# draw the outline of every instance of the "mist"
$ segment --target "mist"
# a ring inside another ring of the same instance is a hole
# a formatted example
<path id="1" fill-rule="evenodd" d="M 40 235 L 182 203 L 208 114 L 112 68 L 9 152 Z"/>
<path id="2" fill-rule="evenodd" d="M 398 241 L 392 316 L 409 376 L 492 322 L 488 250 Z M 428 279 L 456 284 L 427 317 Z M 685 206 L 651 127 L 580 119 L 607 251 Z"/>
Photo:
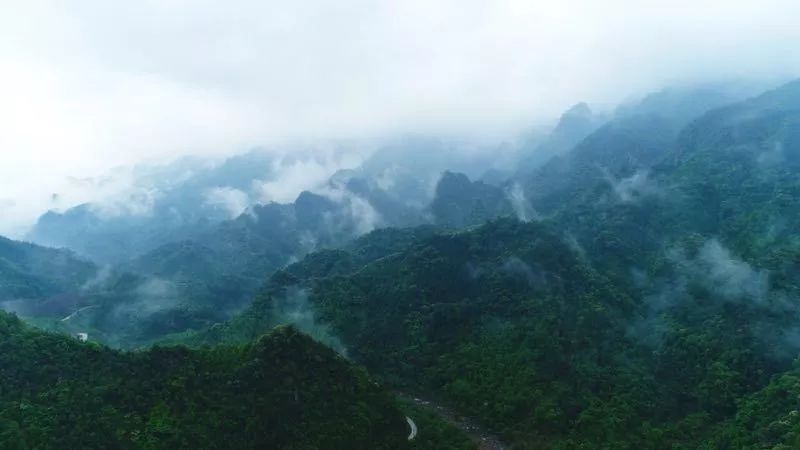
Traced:
<path id="1" fill-rule="evenodd" d="M 409 133 L 455 136 L 498 145 L 530 130 L 547 125 L 575 102 L 587 101 L 595 112 L 611 111 L 620 103 L 666 86 L 747 78 L 776 84 L 800 72 L 800 29 L 795 25 L 800 6 L 791 0 L 679 2 L 504 1 L 487 3 L 471 1 L 348 2 L 344 4 L 315 1 L 295 5 L 284 2 L 170 2 L 148 1 L 122 5 L 99 1 L 75 2 L 40 1 L 5 3 L 0 8 L 0 173 L 5 185 L 0 197 L 0 233 L 19 236 L 46 210 L 91 201 L 111 188 L 96 177 L 147 161 L 165 162 L 187 154 L 219 158 L 257 147 L 280 153 L 348 139 L 366 142 Z M 232 214 L 243 206 L 242 195 L 231 191 L 210 193 L 210 201 L 223 205 Z M 291 199 L 282 182 L 261 185 L 262 201 Z M 317 168 L 289 164 L 285 170 L 321 173 Z M 135 199 L 147 212 L 147 191 Z M 76 187 L 75 180 L 94 180 Z"/>
<path id="2" fill-rule="evenodd" d="M 640 169 L 630 176 L 619 180 L 606 170 L 603 170 L 604 177 L 611 187 L 617 199 L 623 203 L 630 203 L 638 201 L 645 197 L 652 196 L 657 196 L 663 194 L 662 190 L 650 177 L 649 170 Z"/>
<path id="3" fill-rule="evenodd" d="M 277 322 L 292 324 L 315 339 L 326 344 L 343 356 L 347 356 L 347 349 L 340 339 L 334 335 L 329 325 L 319 321 L 313 306 L 309 300 L 310 293 L 308 289 L 295 286 L 286 287 L 284 294 L 272 305 L 272 312 Z"/>
<path id="4" fill-rule="evenodd" d="M 649 291 L 644 297 L 644 311 L 642 316 L 629 327 L 628 335 L 650 345 L 658 345 L 669 324 L 664 315 L 677 305 L 693 303 L 698 308 L 711 308 L 729 304 L 743 304 L 753 311 L 783 315 L 794 315 L 795 308 L 786 302 L 786 293 L 770 289 L 769 271 L 753 266 L 736 255 L 716 238 L 710 238 L 692 248 L 674 246 L 665 253 L 670 268 L 668 275 L 650 279 L 642 271 L 634 270 L 631 275 L 635 283 Z M 759 326 L 760 319 L 754 316 L 752 320 L 755 328 Z"/>

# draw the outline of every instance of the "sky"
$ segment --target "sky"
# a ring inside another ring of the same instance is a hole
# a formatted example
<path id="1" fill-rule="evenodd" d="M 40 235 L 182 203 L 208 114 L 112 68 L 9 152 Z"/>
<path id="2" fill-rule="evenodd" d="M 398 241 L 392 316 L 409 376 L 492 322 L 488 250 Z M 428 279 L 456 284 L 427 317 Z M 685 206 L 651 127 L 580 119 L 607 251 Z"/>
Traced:
<path id="1" fill-rule="evenodd" d="M 551 118 L 578 101 L 587 101 L 597 109 L 610 109 L 618 102 L 673 84 L 747 78 L 784 80 L 800 75 L 800 4 L 796 0 L 548 1 L 405 0 L 395 1 L 143 0 L 132 2 L 98 0 L 0 1 L 0 234 L 17 235 L 47 208 L 51 193 L 62 191 L 71 179 L 93 176 L 121 165 L 188 154 L 218 156 L 258 147 L 275 147 L 288 140 L 360 139 L 409 132 L 484 135 L 499 139 Z"/>

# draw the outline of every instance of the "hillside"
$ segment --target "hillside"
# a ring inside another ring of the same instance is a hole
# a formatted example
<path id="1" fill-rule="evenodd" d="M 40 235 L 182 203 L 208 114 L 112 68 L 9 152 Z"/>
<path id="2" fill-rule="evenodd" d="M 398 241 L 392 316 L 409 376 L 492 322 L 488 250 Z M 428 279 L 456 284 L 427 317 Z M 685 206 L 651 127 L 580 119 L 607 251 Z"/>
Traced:
<path id="1" fill-rule="evenodd" d="M 224 333 L 293 319 L 298 312 L 314 319 L 300 324 L 315 332 L 341 340 L 349 355 L 392 383 L 441 395 L 517 439 L 552 439 L 552 427 L 563 428 L 570 415 L 586 405 L 568 403 L 580 398 L 606 397 L 610 384 L 591 395 L 589 373 L 600 379 L 610 356 L 598 354 L 592 343 L 597 342 L 619 353 L 613 360 L 626 354 L 623 318 L 628 317 L 634 305 L 631 298 L 610 286 L 606 280 L 580 261 L 579 257 L 545 227 L 508 220 L 496 222 L 466 233 L 438 235 L 418 239 L 399 252 L 393 252 L 354 271 L 308 271 L 309 264 L 318 265 L 314 256 L 273 276 L 270 285 L 234 327 L 211 330 L 204 338 L 235 339 L 237 335 Z M 559 380 L 577 376 L 578 369 L 587 379 L 555 388 Z M 347 254 L 327 255 L 329 268 L 348 258 Z M 561 404 L 569 410 L 546 413 L 540 406 Z M 580 355 L 580 368 L 569 362 Z"/>
<path id="2" fill-rule="evenodd" d="M 626 120 L 626 133 L 601 128 L 563 157 L 584 161 L 586 151 L 616 171 L 590 179 L 580 175 L 586 164 L 567 167 L 575 172 L 564 180 L 570 191 L 550 190 L 549 216 L 540 224 L 526 224 L 504 219 L 464 232 L 426 237 L 350 271 L 303 275 L 305 261 L 276 274 L 243 319 L 244 328 L 305 318 L 301 324 L 336 345 L 391 384 L 419 389 L 448 400 L 524 448 L 758 447 L 796 444 L 793 362 L 797 354 L 797 247 L 796 166 L 798 115 L 796 82 L 754 98 L 713 110 L 662 136 L 657 146 L 633 145 L 627 134 L 653 139 L 651 121 Z M 226 339 L 224 326 L 209 337 Z M 327 255 L 331 261 L 347 260 L 346 256 Z"/>
<path id="3" fill-rule="evenodd" d="M 260 205 L 191 239 L 161 245 L 109 274 L 101 285 L 81 291 L 82 303 L 98 306 L 55 328 L 72 332 L 77 325 L 118 346 L 136 347 L 153 342 L 184 343 L 201 350 L 153 349 L 134 356 L 174 352 L 189 355 L 212 355 L 236 350 L 243 358 L 264 342 L 263 334 L 287 322 L 358 364 L 393 390 L 442 403 L 520 448 L 794 448 L 800 428 L 797 380 L 800 244 L 795 231 L 800 225 L 798 166 L 800 159 L 800 85 L 797 81 L 749 99 L 727 103 L 731 98 L 708 91 L 662 92 L 617 112 L 611 120 L 598 128 L 581 107 L 575 145 L 560 147 L 550 162 L 498 184 L 470 180 L 466 174 L 444 171 L 427 208 L 405 207 L 364 172 L 340 172 L 330 180 L 338 194 L 303 192 L 293 203 Z M 375 217 L 393 217 L 402 226 L 417 224 L 427 213 L 433 225 L 388 229 Z M 435 423 L 436 438 L 449 439 L 456 435 Z M 239 366 L 240 360 L 226 360 L 225 365 Z M 403 189 L 420 188 L 419 179 Z"/>
<path id="4" fill-rule="evenodd" d="M 380 259 L 353 265 L 354 257 L 346 252 L 315 254 L 275 275 L 248 311 L 231 322 L 190 338 L 189 342 L 245 341 L 262 328 L 290 321 L 346 353 L 392 385 L 444 399 L 525 448 L 569 448 L 598 445 L 625 448 L 713 445 L 758 441 L 760 437 L 744 428 L 728 425 L 740 419 L 739 400 L 753 396 L 756 403 L 772 379 L 790 368 L 792 355 L 784 351 L 783 319 L 778 318 L 772 294 L 755 304 L 747 299 L 757 296 L 761 275 L 714 243 L 696 243 L 684 255 L 662 260 L 661 277 L 646 289 L 626 289 L 611 283 L 547 226 L 520 223 L 510 219 L 494 222 L 468 232 L 422 237 L 399 252 L 389 252 Z M 731 264 L 757 287 L 742 286 L 718 265 Z"/>
<path id="5" fill-rule="evenodd" d="M 44 313 L 46 309 L 60 312 L 69 311 L 75 304 L 75 296 L 83 286 L 94 278 L 98 268 L 93 264 L 78 258 L 75 254 L 67 250 L 45 248 L 33 244 L 15 241 L 0 237 L 0 304 L 3 308 L 33 314 Z"/>
<path id="6" fill-rule="evenodd" d="M 318 448 L 465 448 L 465 439 L 452 430 L 447 440 L 436 441 L 435 428 L 429 428 L 429 438 L 409 443 L 406 419 L 390 396 L 369 379 L 363 370 L 354 367 L 336 354 L 288 326 L 277 329 L 250 344 L 189 351 L 184 348 L 157 348 L 135 353 L 122 353 L 62 336 L 31 330 L 14 317 L 0 312 L 0 440 L 5 448 L 273 448 L 297 449 Z"/>

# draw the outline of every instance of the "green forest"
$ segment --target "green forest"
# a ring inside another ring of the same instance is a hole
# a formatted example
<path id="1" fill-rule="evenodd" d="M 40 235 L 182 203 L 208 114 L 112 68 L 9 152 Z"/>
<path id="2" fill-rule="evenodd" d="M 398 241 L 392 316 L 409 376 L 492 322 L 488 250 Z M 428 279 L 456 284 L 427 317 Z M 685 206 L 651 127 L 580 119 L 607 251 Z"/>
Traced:
<path id="1" fill-rule="evenodd" d="M 420 416 L 420 424 L 429 430 L 426 437 L 410 444 L 407 440 L 408 431 L 401 405 L 362 370 L 351 365 L 340 356 L 290 326 L 278 327 L 251 343 L 238 346 L 221 346 L 205 350 L 191 350 L 181 347 L 155 347 L 143 352 L 121 353 L 96 344 L 81 343 L 71 337 L 37 331 L 12 316 L 0 312 L 0 387 L 0 442 L 9 449 L 72 448 L 143 448 L 150 449 L 199 448 L 268 448 L 309 449 L 324 448 L 429 449 L 464 448 L 468 441 L 456 430 L 432 417 Z"/>
<path id="2" fill-rule="evenodd" d="M 223 325 L 182 338 L 193 345 L 246 341 L 262 330 L 301 314 L 314 319 L 299 323 L 306 331 L 346 353 L 388 384 L 442 399 L 479 419 L 520 448 L 794 448 L 799 445 L 795 358 L 800 350 L 796 337 L 798 240 L 798 187 L 793 152 L 800 152 L 800 84 L 795 83 L 744 102 L 709 112 L 678 131 L 670 143 L 652 143 L 648 128 L 632 128 L 627 118 L 599 130 L 569 153 L 570 163 L 557 159 L 541 170 L 542 178 L 562 169 L 576 178 L 546 194 L 531 195 L 533 207 L 551 216 L 535 223 L 500 218 L 464 231 L 446 231 L 463 220 L 453 219 L 438 234 L 423 235 L 401 247 L 382 245 L 388 232 L 374 232 L 341 251 L 320 252 L 275 274 L 244 313 Z M 626 143 L 642 162 L 620 161 L 614 172 L 617 178 L 635 177 L 647 166 L 646 184 L 631 186 L 624 199 L 599 173 L 592 178 L 579 175 L 597 158 L 613 169 L 604 141 L 599 149 L 593 141 L 608 133 Z M 447 193 L 451 198 L 440 214 L 472 219 L 486 201 L 485 186 L 477 186 L 475 193 L 465 186 Z M 780 142 L 780 162 L 763 161 L 763 153 L 773 151 Z M 424 229 L 405 231 L 418 236 Z"/>
<path id="3" fill-rule="evenodd" d="M 515 173 L 477 179 L 455 170 L 440 170 L 431 201 L 417 207 L 399 200 L 424 185 L 397 182 L 395 191 L 381 188 L 368 163 L 358 172 L 340 173 L 329 182 L 339 197 L 303 192 L 293 203 L 259 205 L 233 219 L 200 221 L 190 230 L 170 229 L 178 238 L 165 242 L 137 241 L 135 257 L 124 259 L 109 242 L 124 226 L 83 209 L 41 218 L 36 232 L 62 241 L 59 249 L 0 239 L 0 305 L 11 313 L 0 312 L 0 447 L 12 449 L 88 448 L 195 449 L 486 449 L 487 435 L 511 449 L 800 449 L 800 147 L 800 80 L 754 96 L 732 99 L 706 89 L 661 91 L 597 124 L 584 104 L 569 110 L 549 136 L 532 146 L 548 158 L 524 158 Z M 99 258 L 91 262 L 89 243 L 66 245 L 90 219 Z M 363 227 L 364 203 L 384 221 Z M 214 177 L 241 173 L 248 164 L 239 160 Z M 181 200 L 197 186 L 172 194 Z M 88 332 L 88 343 L 74 337 Z"/>

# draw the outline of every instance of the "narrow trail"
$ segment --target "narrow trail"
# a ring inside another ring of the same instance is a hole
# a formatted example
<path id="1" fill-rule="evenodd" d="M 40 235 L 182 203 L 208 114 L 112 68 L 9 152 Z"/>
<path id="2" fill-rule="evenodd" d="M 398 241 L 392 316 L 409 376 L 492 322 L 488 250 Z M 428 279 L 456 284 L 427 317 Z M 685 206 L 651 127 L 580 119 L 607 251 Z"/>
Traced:
<path id="1" fill-rule="evenodd" d="M 475 420 L 465 417 L 446 407 L 424 399 L 402 393 L 396 393 L 401 397 L 417 405 L 435 413 L 442 419 L 465 432 L 476 445 L 478 450 L 508 450 L 511 448 L 505 444 L 495 435 L 481 427 Z M 416 432 L 416 427 L 411 429 Z"/>

